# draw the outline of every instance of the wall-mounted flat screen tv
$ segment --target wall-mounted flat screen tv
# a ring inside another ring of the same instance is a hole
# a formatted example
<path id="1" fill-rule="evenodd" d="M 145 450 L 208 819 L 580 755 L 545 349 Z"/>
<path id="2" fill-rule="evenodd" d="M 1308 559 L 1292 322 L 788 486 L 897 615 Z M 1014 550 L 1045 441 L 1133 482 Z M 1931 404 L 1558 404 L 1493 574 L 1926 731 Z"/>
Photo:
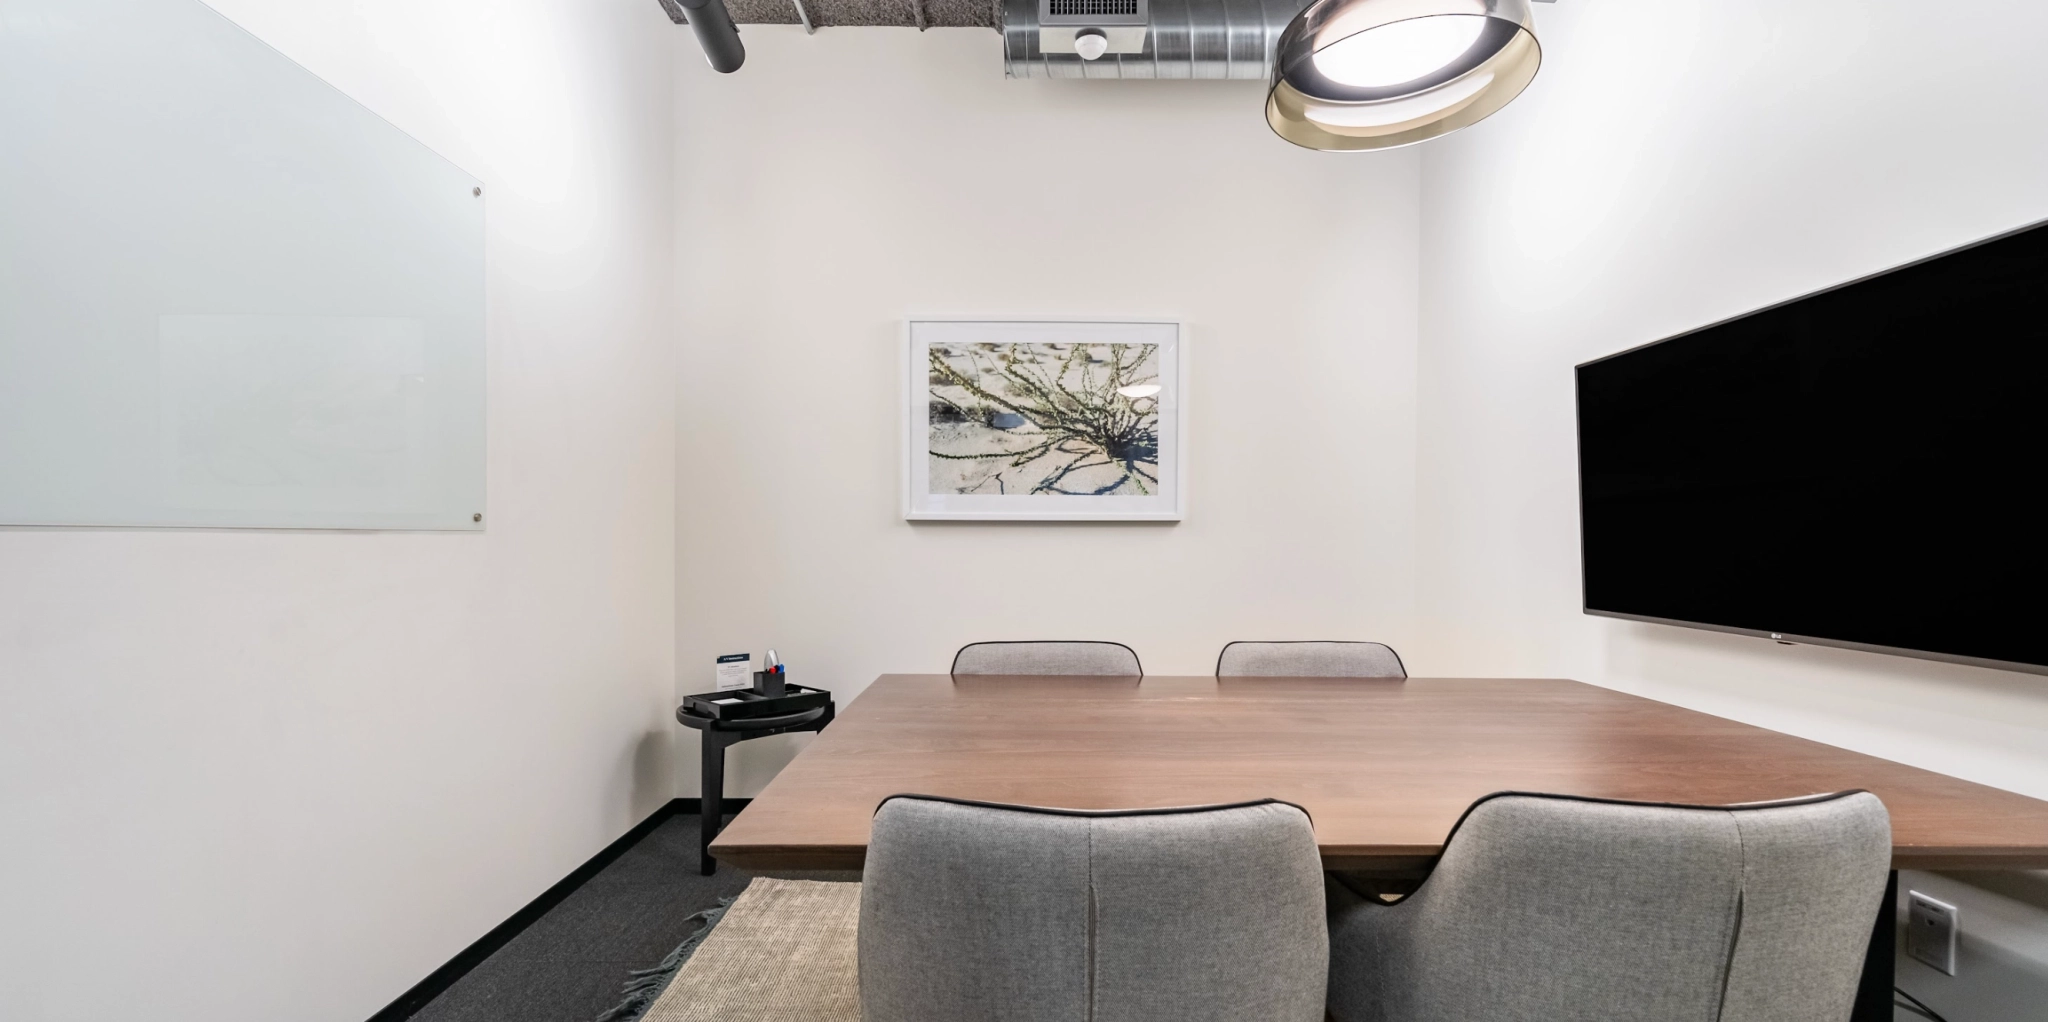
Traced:
<path id="1" fill-rule="evenodd" d="M 2048 224 L 2035 226 L 1576 367 L 1584 601 L 1586 613 L 2048 673 Z"/>

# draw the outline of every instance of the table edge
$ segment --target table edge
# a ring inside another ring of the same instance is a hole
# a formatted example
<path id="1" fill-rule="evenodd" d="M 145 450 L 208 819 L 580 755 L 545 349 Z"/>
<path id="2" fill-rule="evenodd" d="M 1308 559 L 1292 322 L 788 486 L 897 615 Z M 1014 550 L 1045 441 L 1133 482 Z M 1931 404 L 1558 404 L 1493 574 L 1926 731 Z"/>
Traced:
<path id="1" fill-rule="evenodd" d="M 2048 845 L 1931 845 L 1894 846 L 1891 863 L 1895 869 L 1972 871 L 2048 870 Z M 746 870 L 860 870 L 864 865 L 866 844 L 731 844 L 719 837 L 709 845 L 713 857 Z M 1568 677 L 1448 676 L 1417 676 L 1403 681 L 1468 681 L 1563 684 L 1629 700 L 1666 706 L 1878 761 L 2003 795 L 2038 802 L 2048 802 L 2019 792 L 1865 752 L 1629 692 Z M 1416 845 L 1320 845 L 1319 852 L 1326 869 L 1373 872 L 1388 875 L 1423 875 L 1442 853 L 1442 844 Z M 870 684 L 896 679 L 952 679 L 947 673 L 890 673 L 878 674 Z M 1160 674 L 1120 680 L 1227 680 L 1236 681 L 1257 679 L 1217 679 L 1212 676 Z M 838 715 L 842 720 L 859 711 L 865 690 L 848 700 Z M 761 795 L 774 795 L 774 779 Z M 830 737 L 830 728 L 821 733 L 821 740 Z"/>
<path id="2" fill-rule="evenodd" d="M 783 870 L 858 870 L 864 868 L 865 845 L 808 845 L 804 846 L 726 845 L 714 840 L 710 852 L 720 861 L 748 871 Z M 1895 848 L 1891 859 L 1893 869 L 1965 871 L 2048 870 L 2048 846 L 2002 849 L 1930 847 Z M 1432 846 L 1358 847 L 1326 846 L 1318 849 L 1325 870 L 1366 872 L 1384 876 L 1425 876 L 1441 854 L 1441 848 Z"/>

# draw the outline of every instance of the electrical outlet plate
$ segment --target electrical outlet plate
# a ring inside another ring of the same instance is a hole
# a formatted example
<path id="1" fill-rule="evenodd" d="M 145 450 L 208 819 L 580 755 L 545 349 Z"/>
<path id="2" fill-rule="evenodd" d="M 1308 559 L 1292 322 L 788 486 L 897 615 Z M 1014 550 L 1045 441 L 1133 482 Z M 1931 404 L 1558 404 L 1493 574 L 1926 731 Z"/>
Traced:
<path id="1" fill-rule="evenodd" d="M 1956 906 L 1927 896 L 1917 891 L 1909 891 L 1908 915 L 1905 939 L 1905 950 L 1909 956 L 1949 976 L 1956 974 L 1956 950 L 1958 927 L 1958 910 Z"/>

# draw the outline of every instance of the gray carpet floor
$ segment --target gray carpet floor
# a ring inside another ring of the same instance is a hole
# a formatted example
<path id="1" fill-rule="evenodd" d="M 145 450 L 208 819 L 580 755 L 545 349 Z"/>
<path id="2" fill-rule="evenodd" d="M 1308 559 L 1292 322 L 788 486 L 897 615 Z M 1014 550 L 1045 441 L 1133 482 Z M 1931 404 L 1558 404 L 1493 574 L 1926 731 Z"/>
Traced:
<path id="1" fill-rule="evenodd" d="M 723 864 L 711 878 L 699 875 L 697 863 L 698 821 L 692 816 L 670 818 L 500 950 L 411 1017 L 414 1022 L 588 1022 L 620 1001 L 620 988 L 630 971 L 654 966 L 701 925 L 688 917 L 740 892 L 750 877 Z"/>

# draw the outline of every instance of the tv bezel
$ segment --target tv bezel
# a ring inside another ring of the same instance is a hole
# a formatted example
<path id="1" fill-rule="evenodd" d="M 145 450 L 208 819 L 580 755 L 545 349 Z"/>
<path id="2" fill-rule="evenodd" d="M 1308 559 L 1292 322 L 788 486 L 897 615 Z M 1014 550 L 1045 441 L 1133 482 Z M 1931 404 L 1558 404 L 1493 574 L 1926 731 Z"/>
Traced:
<path id="1" fill-rule="evenodd" d="M 1587 605 L 1587 547 L 1583 437 L 1583 411 L 1579 372 L 1597 364 L 1757 316 L 2037 229 L 2048 228 L 2048 219 L 2042 219 L 1877 271 L 1820 288 L 1574 365 L 1574 437 L 1578 476 L 1577 495 L 1581 605 L 1583 615 L 1656 624 L 1773 640 L 1781 644 L 1819 646 L 2048 676 L 2048 665 L 2000 660 L 1901 647 L 1598 609 Z"/>

